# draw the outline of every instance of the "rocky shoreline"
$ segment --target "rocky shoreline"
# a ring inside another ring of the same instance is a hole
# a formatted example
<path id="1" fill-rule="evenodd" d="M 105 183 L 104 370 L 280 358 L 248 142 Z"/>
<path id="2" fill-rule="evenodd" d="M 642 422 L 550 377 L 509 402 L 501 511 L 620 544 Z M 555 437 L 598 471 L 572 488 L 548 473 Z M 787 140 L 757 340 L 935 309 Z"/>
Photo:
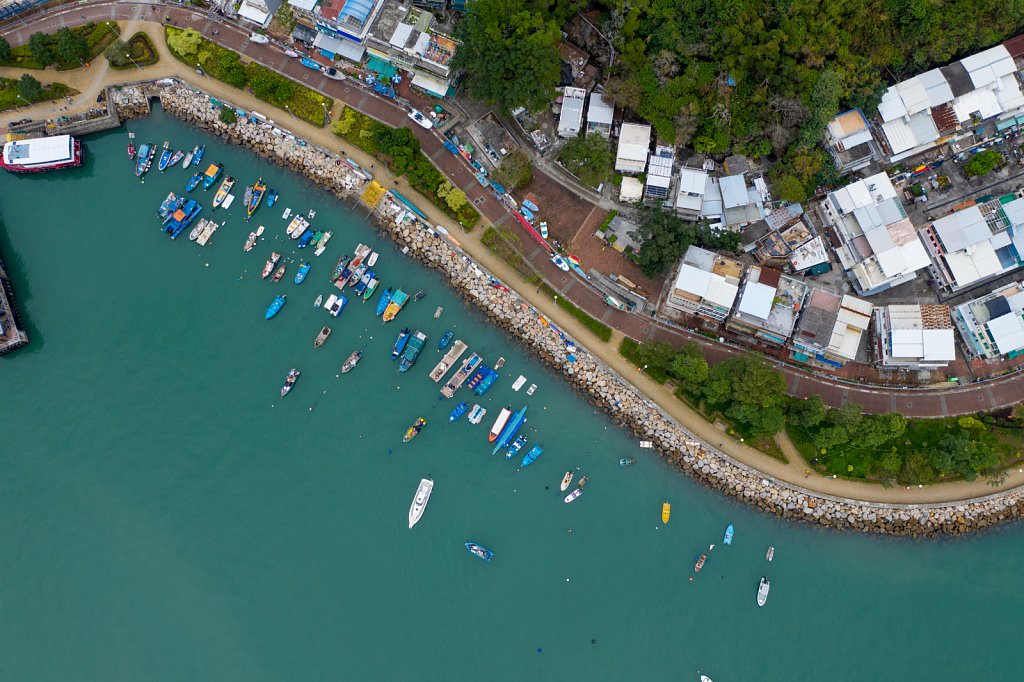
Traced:
<path id="1" fill-rule="evenodd" d="M 413 258 L 444 273 L 451 285 L 499 326 L 522 341 L 594 403 L 607 411 L 619 426 L 629 429 L 639 438 L 650 441 L 669 462 L 703 484 L 783 518 L 860 532 L 909 536 L 960 535 L 1024 516 L 1024 488 L 954 504 L 898 505 L 862 502 L 821 495 L 768 477 L 700 441 L 616 373 L 550 323 L 544 316 L 513 292 L 491 285 L 497 281 L 440 233 L 422 223 L 387 194 L 378 205 L 374 222 Z M 251 149 L 261 156 L 301 174 L 339 197 L 354 201 L 365 183 L 363 176 L 329 151 L 303 142 L 269 122 L 252 123 L 242 119 L 229 125 L 219 121 L 219 110 L 207 94 L 176 82 L 160 90 L 160 102 L 169 114 L 219 135 L 225 141 Z M 138 114 L 136 98 L 125 98 L 126 119 Z"/>

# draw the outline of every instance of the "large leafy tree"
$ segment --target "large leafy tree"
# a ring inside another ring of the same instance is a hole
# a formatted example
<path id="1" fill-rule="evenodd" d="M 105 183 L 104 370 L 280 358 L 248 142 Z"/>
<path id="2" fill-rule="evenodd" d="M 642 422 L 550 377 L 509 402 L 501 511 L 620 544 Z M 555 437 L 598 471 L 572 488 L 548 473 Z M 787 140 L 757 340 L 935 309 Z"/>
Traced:
<path id="1" fill-rule="evenodd" d="M 49 36 L 41 32 L 35 32 L 29 38 L 29 47 L 31 58 L 44 66 L 46 66 L 54 62 L 56 58 L 52 48 Z"/>
<path id="2" fill-rule="evenodd" d="M 0 36 L 0 61 L 4 61 L 8 60 L 11 56 L 11 49 L 10 45 L 6 39 Z"/>
<path id="3" fill-rule="evenodd" d="M 715 230 L 705 225 L 687 222 L 670 213 L 651 207 L 641 206 L 638 213 L 639 229 L 632 231 L 631 236 L 642 244 L 638 257 L 639 264 L 646 274 L 654 276 L 665 272 L 677 262 L 692 244 L 714 250 L 736 251 L 739 245 L 739 236 L 737 232 Z"/>
<path id="4" fill-rule="evenodd" d="M 704 397 L 710 406 L 720 409 L 732 420 L 749 428 L 754 436 L 770 436 L 782 430 L 785 424 L 785 393 L 786 385 L 784 377 L 759 360 L 748 358 L 730 358 L 711 367 L 703 391 Z"/>
<path id="5" fill-rule="evenodd" d="M 615 158 L 608 140 L 599 134 L 592 133 L 587 135 L 574 138 L 568 142 L 559 155 L 559 160 L 586 185 L 595 186 L 609 179 Z"/>
<path id="6" fill-rule="evenodd" d="M 18 82 L 18 93 L 21 98 L 29 102 L 36 102 L 42 98 L 43 91 L 40 82 L 32 76 L 28 74 L 23 74 L 21 78 Z"/>
<path id="7" fill-rule="evenodd" d="M 56 33 L 55 41 L 56 51 L 61 60 L 68 62 L 83 61 L 88 57 L 89 53 L 88 45 L 85 39 L 80 34 L 73 32 L 65 26 Z"/>
<path id="8" fill-rule="evenodd" d="M 466 71 L 468 90 L 473 97 L 506 111 L 522 106 L 540 110 L 554 97 L 560 70 L 560 61 L 556 48 L 560 35 L 559 24 L 532 8 L 523 0 L 474 0 L 458 28 L 458 36 L 462 42 L 455 58 L 455 67 Z"/>

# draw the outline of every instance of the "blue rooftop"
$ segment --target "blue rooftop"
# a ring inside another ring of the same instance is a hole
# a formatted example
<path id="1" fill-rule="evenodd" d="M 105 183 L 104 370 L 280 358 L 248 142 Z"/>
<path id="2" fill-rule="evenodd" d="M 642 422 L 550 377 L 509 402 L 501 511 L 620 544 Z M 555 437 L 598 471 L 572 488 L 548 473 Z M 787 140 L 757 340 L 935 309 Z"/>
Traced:
<path id="1" fill-rule="evenodd" d="M 374 5 L 374 0 L 348 0 L 345 4 L 340 16 L 341 22 L 350 17 L 356 21 L 360 26 L 364 25 Z"/>

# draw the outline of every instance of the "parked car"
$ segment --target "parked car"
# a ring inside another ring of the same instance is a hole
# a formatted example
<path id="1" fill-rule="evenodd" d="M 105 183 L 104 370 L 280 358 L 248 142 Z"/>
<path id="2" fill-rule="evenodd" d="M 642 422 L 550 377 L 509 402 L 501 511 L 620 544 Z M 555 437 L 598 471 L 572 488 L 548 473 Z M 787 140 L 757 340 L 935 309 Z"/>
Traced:
<path id="1" fill-rule="evenodd" d="M 433 127 L 433 123 L 419 111 L 414 109 L 409 112 L 408 117 L 417 123 L 417 124 L 426 129 L 430 129 Z"/>
<path id="2" fill-rule="evenodd" d="M 270 40 L 267 36 L 257 33 L 253 33 L 249 35 L 249 41 L 259 44 L 269 44 Z"/>

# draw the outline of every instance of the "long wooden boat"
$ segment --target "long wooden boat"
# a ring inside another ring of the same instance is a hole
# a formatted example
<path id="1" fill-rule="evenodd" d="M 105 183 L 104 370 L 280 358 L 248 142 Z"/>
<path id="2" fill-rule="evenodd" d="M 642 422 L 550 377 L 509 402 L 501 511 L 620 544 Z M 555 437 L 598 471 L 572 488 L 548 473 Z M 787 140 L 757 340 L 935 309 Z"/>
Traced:
<path id="1" fill-rule="evenodd" d="M 234 185 L 235 179 L 228 175 L 222 182 L 216 193 L 212 204 L 214 209 L 220 206 L 226 199 Z"/>
<path id="2" fill-rule="evenodd" d="M 457 371 L 440 391 L 443 396 L 447 398 L 453 397 L 454 393 L 458 390 L 468 377 L 477 367 L 482 362 L 482 358 L 478 354 L 474 353 L 466 360 L 465 360 L 459 370 Z"/>
<path id="3" fill-rule="evenodd" d="M 409 298 L 408 294 L 397 288 L 393 293 L 390 302 L 384 312 L 382 318 L 385 323 L 394 319 L 404 306 Z"/>
<path id="4" fill-rule="evenodd" d="M 429 376 L 435 383 L 440 381 L 447 372 L 465 351 L 469 346 L 460 340 L 456 340 L 451 348 L 437 364 L 430 373 Z"/>

